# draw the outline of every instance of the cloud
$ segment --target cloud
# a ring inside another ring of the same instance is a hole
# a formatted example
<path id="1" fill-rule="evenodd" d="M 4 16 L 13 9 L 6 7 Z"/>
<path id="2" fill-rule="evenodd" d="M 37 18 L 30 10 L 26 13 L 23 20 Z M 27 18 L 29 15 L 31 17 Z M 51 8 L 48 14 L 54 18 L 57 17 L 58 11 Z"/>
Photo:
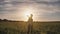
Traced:
<path id="1" fill-rule="evenodd" d="M 57 0 L 35 0 L 38 2 L 55 2 L 59 0 Z"/>
<path id="2" fill-rule="evenodd" d="M 22 16 L 18 16 L 17 13 L 20 12 L 21 14 L 21 9 L 24 9 L 21 7 L 25 6 L 29 6 L 27 7 L 31 6 L 37 9 L 36 13 L 35 11 L 36 15 L 36 19 L 37 17 L 39 21 L 39 17 L 40 19 L 51 20 L 60 20 L 59 18 L 60 16 L 60 0 L 4 0 L 6 1 L 1 0 L 2 2 L 0 4 L 0 18 L 4 18 L 13 19 L 21 19 L 19 18 L 23 19 Z M 17 10 L 20 9 L 20 11 Z M 22 3 L 21 4 L 21 2 L 22 2 Z M 28 3 L 25 3 L 26 2 Z M 31 3 L 32 2 L 34 3 Z M 37 13 L 38 13 L 38 14 L 37 15 Z M 13 16 L 14 16 L 14 17 L 13 18 Z M 16 16 L 16 17 L 15 18 L 15 16 Z"/>
<path id="3" fill-rule="evenodd" d="M 0 2 L 4 2 L 4 0 L 0 0 Z"/>

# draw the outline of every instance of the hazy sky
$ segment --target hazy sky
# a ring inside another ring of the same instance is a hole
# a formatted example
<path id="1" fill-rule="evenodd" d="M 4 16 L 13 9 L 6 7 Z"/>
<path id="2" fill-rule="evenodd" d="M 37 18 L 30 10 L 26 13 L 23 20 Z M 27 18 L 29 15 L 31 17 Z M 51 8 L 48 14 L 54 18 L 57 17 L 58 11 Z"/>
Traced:
<path id="1" fill-rule="evenodd" d="M 39 21 L 50 21 L 59 20 L 60 22 L 60 0 L 0 0 L 0 18 L 3 19 L 16 20 L 25 20 L 26 19 L 25 16 L 26 15 L 24 15 L 28 8 L 28 11 L 32 12 L 34 16 L 33 17 L 34 20 Z M 25 10 L 25 11 L 24 12 L 24 10 Z"/>

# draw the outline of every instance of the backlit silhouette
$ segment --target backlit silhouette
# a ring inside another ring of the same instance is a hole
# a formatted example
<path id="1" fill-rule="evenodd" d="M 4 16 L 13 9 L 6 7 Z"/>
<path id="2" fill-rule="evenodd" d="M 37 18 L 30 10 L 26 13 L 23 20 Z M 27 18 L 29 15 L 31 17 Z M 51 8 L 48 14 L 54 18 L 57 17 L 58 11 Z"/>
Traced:
<path id="1" fill-rule="evenodd" d="M 33 15 L 31 14 L 28 20 L 28 24 L 29 22 L 28 27 L 28 33 L 26 34 L 32 34 L 32 31 L 33 27 L 32 29 L 33 25 L 32 22 L 33 24 L 33 17 L 32 19 Z"/>
<path id="2" fill-rule="evenodd" d="M 33 22 L 33 17 L 32 19 L 33 15 L 31 14 L 28 20 L 28 22 Z"/>

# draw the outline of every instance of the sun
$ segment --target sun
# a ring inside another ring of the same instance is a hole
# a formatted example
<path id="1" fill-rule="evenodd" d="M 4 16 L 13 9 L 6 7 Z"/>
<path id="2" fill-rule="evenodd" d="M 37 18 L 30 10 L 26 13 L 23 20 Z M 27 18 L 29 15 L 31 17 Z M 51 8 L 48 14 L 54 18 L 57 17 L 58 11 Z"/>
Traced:
<path id="1" fill-rule="evenodd" d="M 27 21 L 29 18 L 31 14 L 35 15 L 35 11 L 36 11 L 34 7 L 29 6 L 27 7 L 22 7 L 21 9 L 21 13 L 20 12 L 17 14 L 21 14 L 21 15 L 24 21 Z M 19 10 L 20 10 L 20 9 L 19 8 Z M 33 18 L 34 18 L 34 17 L 33 16 Z"/>
<path id="2" fill-rule="evenodd" d="M 31 12 L 27 11 L 25 13 L 25 17 L 28 21 L 28 19 L 30 16 Z"/>
<path id="3" fill-rule="evenodd" d="M 30 14 L 34 13 L 33 12 L 31 8 L 26 8 L 24 11 L 25 16 L 29 17 L 30 15 Z"/>
<path id="4" fill-rule="evenodd" d="M 31 14 L 28 10 L 25 15 L 25 16 L 30 17 L 30 13 Z"/>
<path id="5" fill-rule="evenodd" d="M 33 15 L 32 9 L 28 8 L 24 10 L 24 17 L 26 18 L 26 22 L 32 13 Z"/>

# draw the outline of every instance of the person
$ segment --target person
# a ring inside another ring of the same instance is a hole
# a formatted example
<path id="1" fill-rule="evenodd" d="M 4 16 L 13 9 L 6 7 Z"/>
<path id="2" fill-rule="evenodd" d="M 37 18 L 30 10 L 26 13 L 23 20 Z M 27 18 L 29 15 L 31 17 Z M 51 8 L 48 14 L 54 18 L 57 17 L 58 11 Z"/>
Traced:
<path id="1" fill-rule="evenodd" d="M 28 20 L 28 22 L 33 22 L 33 17 L 32 19 L 33 15 L 34 14 L 31 14 Z"/>
<path id="2" fill-rule="evenodd" d="M 28 30 L 27 34 L 32 34 L 33 24 L 32 25 L 33 21 L 33 17 L 32 19 L 33 15 L 31 13 L 30 16 L 28 20 Z"/>

